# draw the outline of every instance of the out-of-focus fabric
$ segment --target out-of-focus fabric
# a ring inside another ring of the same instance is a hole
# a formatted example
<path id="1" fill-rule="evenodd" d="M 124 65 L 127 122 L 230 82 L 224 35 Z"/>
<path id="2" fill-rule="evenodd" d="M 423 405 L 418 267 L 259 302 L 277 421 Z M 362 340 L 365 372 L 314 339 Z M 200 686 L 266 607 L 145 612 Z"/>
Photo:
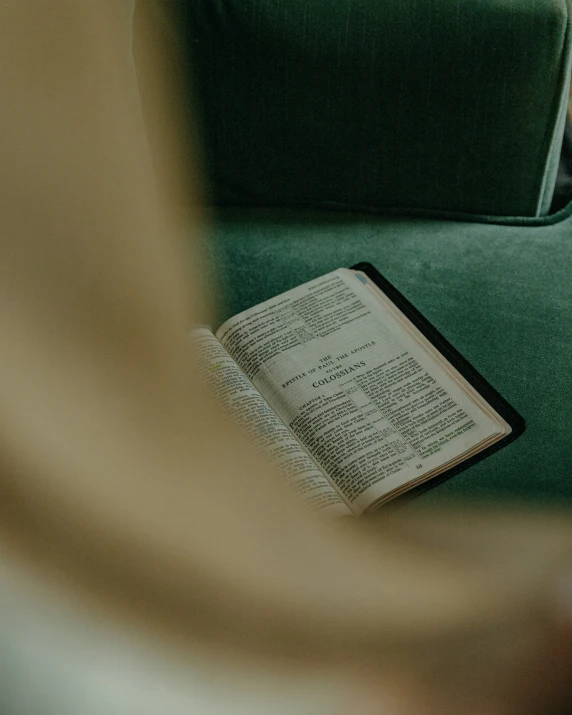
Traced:
<path id="1" fill-rule="evenodd" d="M 170 715 L 349 715 L 353 712 L 350 691 L 346 684 L 329 676 L 312 673 L 305 677 L 299 674 L 279 674 L 259 668 L 243 667 L 238 662 L 224 664 L 214 655 L 199 649 L 194 653 L 187 650 L 184 658 L 177 657 L 141 634 L 82 609 L 48 589 L 38 589 L 38 584 L 26 581 L 21 572 L 3 565 L 0 569 L 2 580 L 0 595 L 0 709 L 3 715 Z"/>

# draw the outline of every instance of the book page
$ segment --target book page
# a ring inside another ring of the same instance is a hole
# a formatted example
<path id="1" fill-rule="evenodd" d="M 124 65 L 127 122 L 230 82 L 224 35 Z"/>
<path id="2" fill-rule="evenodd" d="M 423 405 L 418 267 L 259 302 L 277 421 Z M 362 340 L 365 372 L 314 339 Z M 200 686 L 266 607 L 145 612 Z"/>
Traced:
<path id="1" fill-rule="evenodd" d="M 503 427 L 491 410 L 486 411 L 457 385 L 451 374 L 409 334 L 351 270 L 340 269 L 265 302 L 228 320 L 217 332 L 220 341 L 275 410 L 351 504 L 354 513 L 360 514 L 377 499 L 420 479 L 503 432 Z"/>
<path id="2" fill-rule="evenodd" d="M 208 328 L 201 327 L 191 330 L 191 338 L 199 356 L 206 382 L 218 400 L 230 414 L 258 450 L 264 453 L 293 487 L 294 491 L 313 508 L 334 516 L 350 515 L 351 511 L 327 479 L 266 402 Z"/>

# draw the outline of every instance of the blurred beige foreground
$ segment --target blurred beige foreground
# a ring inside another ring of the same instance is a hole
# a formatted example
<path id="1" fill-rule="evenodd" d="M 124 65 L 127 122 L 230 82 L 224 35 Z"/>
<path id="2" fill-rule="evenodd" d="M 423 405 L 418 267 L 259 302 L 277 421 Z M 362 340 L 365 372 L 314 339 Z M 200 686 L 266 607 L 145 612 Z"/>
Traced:
<path id="1" fill-rule="evenodd" d="M 198 183 L 181 169 L 189 163 L 177 127 L 183 120 L 176 109 L 176 61 L 162 44 L 161 22 L 143 6 L 137 18 L 137 68 L 146 120 L 145 129 L 131 49 L 132 7 L 121 0 L 8 0 L 0 5 L 0 322 L 0 489 L 2 555 L 0 702 L 1 715 L 37 713 L 299 713 L 542 713 L 557 705 L 572 678 L 572 592 L 564 587 L 572 572 L 570 516 L 513 511 L 421 513 L 390 512 L 373 526 L 359 523 L 334 527 L 307 513 L 225 421 L 198 384 L 186 336 L 192 321 L 209 318 L 198 270 L 202 223 Z"/>

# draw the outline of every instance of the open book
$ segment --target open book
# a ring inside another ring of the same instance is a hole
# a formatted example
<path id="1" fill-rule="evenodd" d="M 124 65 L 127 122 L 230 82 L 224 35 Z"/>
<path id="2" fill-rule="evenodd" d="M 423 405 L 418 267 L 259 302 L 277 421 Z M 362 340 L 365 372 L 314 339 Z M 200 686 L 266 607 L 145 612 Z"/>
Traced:
<path id="1" fill-rule="evenodd" d="M 333 515 L 361 515 L 431 479 L 450 476 L 516 438 L 525 429 L 523 420 L 493 389 L 397 291 L 368 263 L 349 269 L 342 268 L 293 289 L 228 319 L 214 334 L 207 327 L 194 328 L 192 334 L 208 384 L 260 450 L 265 452 L 303 498 L 316 508 Z"/>

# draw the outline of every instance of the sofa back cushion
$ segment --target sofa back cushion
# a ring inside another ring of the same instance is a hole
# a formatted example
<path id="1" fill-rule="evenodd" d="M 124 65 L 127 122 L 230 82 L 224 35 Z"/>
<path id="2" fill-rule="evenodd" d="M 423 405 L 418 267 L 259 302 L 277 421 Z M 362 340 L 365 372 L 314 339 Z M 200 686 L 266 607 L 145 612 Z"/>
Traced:
<path id="1" fill-rule="evenodd" d="M 205 157 L 213 202 L 222 204 L 301 205 L 358 209 L 461 213 L 494 216 L 538 216 L 547 212 L 553 192 L 568 93 L 570 64 L 569 0 L 481 0 L 474 2 L 439 0 L 196 0 L 181 4 L 178 20 L 190 47 L 199 114 L 202 119 Z"/>

